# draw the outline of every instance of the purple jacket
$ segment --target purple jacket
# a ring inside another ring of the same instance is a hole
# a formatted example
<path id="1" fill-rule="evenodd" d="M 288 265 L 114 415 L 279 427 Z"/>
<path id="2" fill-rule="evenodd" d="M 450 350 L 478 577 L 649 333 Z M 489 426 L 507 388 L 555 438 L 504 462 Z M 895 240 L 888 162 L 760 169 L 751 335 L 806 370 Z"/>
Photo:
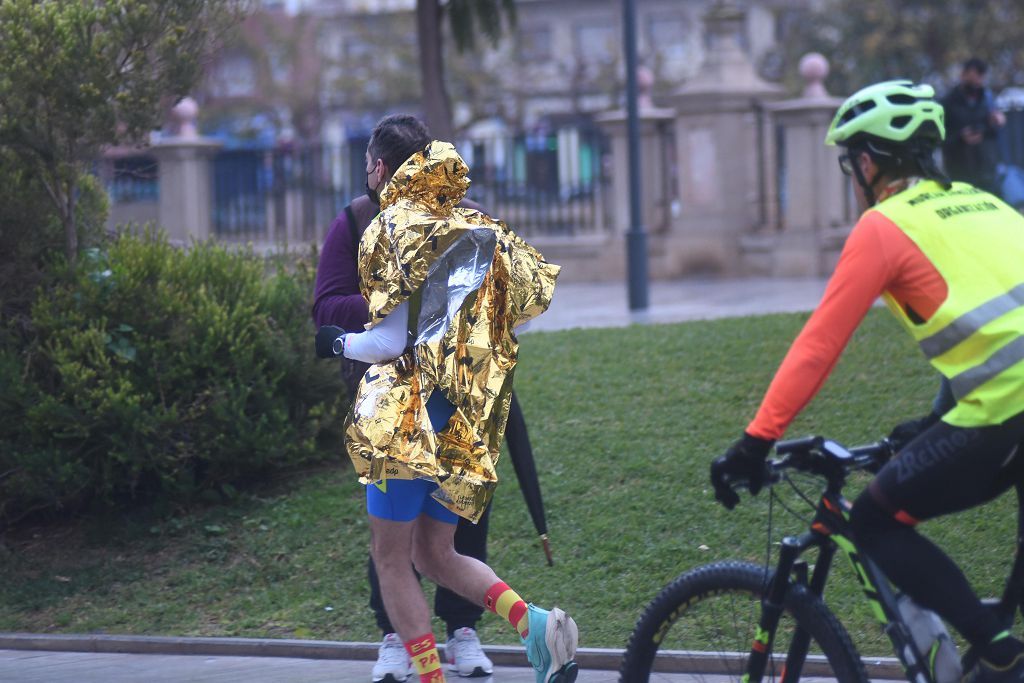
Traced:
<path id="1" fill-rule="evenodd" d="M 316 327 L 330 324 L 337 325 L 348 331 L 361 331 L 368 319 L 368 306 L 359 289 L 357 262 L 357 251 L 358 239 L 376 213 L 376 207 L 366 196 L 355 199 L 350 206 L 357 221 L 366 216 L 365 225 L 351 226 L 345 211 L 341 212 L 332 223 L 326 237 L 320 256 L 316 278 L 312 316 Z"/>

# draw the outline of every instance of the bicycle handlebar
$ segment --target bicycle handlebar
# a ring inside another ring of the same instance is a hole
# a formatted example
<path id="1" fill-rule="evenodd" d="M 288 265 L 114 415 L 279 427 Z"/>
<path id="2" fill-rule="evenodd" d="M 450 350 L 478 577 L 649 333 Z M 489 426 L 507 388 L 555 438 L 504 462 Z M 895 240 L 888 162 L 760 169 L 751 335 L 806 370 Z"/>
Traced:
<path id="1" fill-rule="evenodd" d="M 741 489 L 751 490 L 755 493 L 764 485 L 770 486 L 783 480 L 785 470 L 795 470 L 823 477 L 827 482 L 826 492 L 839 493 L 845 484 L 847 476 L 853 471 L 866 470 L 877 472 L 895 452 L 892 444 L 887 438 L 871 444 L 848 448 L 823 436 L 812 436 L 779 442 L 775 446 L 776 458 L 765 459 L 763 472 L 755 489 L 751 487 L 751 480 L 745 476 L 718 470 L 724 463 L 717 460 L 712 463 L 712 481 L 716 490 L 716 497 L 730 509 L 735 503 L 726 502 L 731 498 L 722 494 L 723 489 L 737 493 Z"/>
<path id="2" fill-rule="evenodd" d="M 791 469 L 825 476 L 831 484 L 841 485 L 848 473 L 859 470 L 877 470 L 894 455 L 895 451 L 891 443 L 887 438 L 874 443 L 848 448 L 837 442 L 821 436 L 810 436 L 802 438 L 778 442 L 775 447 L 776 454 L 782 457 L 766 461 L 769 482 L 773 483 L 779 480 L 783 471 Z"/>

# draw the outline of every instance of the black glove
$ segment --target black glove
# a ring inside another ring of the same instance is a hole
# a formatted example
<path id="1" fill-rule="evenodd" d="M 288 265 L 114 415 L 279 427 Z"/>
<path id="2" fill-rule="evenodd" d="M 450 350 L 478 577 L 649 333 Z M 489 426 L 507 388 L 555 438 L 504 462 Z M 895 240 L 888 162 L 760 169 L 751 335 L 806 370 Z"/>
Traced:
<path id="1" fill-rule="evenodd" d="M 762 439 L 744 433 L 743 437 L 730 446 L 725 454 L 713 460 L 710 468 L 711 482 L 715 490 L 715 498 L 730 511 L 739 501 L 739 496 L 733 489 L 733 485 L 744 483 L 752 495 L 756 495 L 764 485 L 766 474 L 765 460 L 775 441 Z"/>
<path id="2" fill-rule="evenodd" d="M 890 433 L 888 437 L 894 452 L 898 452 L 922 433 L 934 424 L 940 419 L 939 415 L 933 412 L 924 417 L 906 421 L 897 425 Z"/>
<path id="3" fill-rule="evenodd" d="M 341 338 L 346 333 L 343 328 L 333 325 L 326 325 L 320 327 L 315 337 L 315 347 L 317 356 L 321 358 L 334 358 L 342 355 L 343 347 L 341 343 L 334 343 Z"/>

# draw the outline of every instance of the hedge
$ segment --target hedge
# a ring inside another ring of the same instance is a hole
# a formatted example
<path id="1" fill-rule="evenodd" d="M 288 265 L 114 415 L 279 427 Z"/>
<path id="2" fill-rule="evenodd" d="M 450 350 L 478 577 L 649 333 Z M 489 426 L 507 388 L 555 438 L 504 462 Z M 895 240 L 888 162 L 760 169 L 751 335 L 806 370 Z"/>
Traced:
<path id="1" fill-rule="evenodd" d="M 7 325 L 0 335 L 0 523 L 14 521 L 40 510 L 74 511 L 97 506 L 117 506 L 145 501 L 182 502 L 211 490 L 229 491 L 236 482 L 267 475 L 277 468 L 338 456 L 345 395 L 336 365 L 314 359 L 309 306 L 313 275 L 311 260 L 279 258 L 275 264 L 254 254 L 203 242 L 185 250 L 171 246 L 163 236 L 124 234 L 85 254 L 56 286 L 38 291 L 31 309 L 30 325 Z"/>

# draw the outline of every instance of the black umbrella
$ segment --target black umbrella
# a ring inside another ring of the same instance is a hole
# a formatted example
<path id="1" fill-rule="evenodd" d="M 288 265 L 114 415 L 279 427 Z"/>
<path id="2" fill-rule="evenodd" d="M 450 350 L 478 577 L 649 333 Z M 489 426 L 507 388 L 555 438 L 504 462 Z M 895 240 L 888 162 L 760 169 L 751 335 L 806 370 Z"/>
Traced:
<path id="1" fill-rule="evenodd" d="M 535 527 L 539 534 L 548 565 L 553 567 L 553 559 L 549 543 L 547 527 L 539 481 L 524 417 L 516 396 L 513 391 L 510 406 L 505 435 L 510 455 L 526 504 Z"/>

